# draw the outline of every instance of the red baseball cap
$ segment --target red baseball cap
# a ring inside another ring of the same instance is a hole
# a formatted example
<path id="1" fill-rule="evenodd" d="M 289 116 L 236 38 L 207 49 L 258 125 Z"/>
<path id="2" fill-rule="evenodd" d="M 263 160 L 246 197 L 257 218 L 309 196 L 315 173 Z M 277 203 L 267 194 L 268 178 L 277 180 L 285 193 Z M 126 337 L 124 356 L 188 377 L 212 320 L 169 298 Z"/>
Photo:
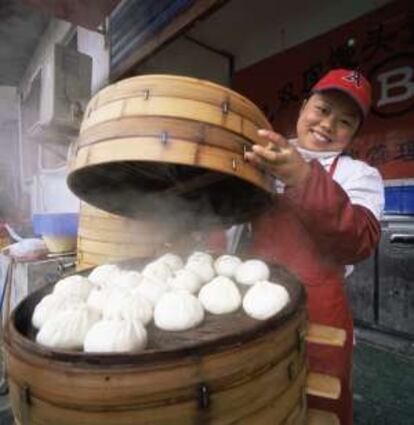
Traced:
<path id="1" fill-rule="evenodd" d="M 371 96 L 372 90 L 369 82 L 359 71 L 343 69 L 336 69 L 330 71 L 319 80 L 312 88 L 312 92 L 317 92 L 334 89 L 339 90 L 345 93 L 354 100 L 360 109 L 364 118 L 367 116 L 371 105 Z"/>

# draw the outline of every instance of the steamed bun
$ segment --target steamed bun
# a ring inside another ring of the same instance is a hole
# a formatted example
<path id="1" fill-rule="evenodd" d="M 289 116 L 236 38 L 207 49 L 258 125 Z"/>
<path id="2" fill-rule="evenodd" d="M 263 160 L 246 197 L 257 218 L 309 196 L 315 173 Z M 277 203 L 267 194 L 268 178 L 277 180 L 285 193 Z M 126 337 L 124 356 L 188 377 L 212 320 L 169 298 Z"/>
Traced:
<path id="1" fill-rule="evenodd" d="M 93 325 L 85 336 L 84 347 L 84 352 L 123 352 L 140 351 L 144 349 L 147 343 L 147 333 L 144 327 L 139 320 L 123 319 L 108 319 L 99 321 Z"/>
<path id="2" fill-rule="evenodd" d="M 162 255 L 157 261 L 163 262 L 167 264 L 173 272 L 183 268 L 184 267 L 184 263 L 181 257 L 175 254 L 169 253 L 165 253 L 167 254 Z"/>
<path id="3" fill-rule="evenodd" d="M 141 274 L 136 271 L 124 271 L 118 270 L 112 276 L 113 280 L 107 280 L 105 286 L 95 286 L 90 293 L 87 300 L 88 306 L 101 313 L 110 303 L 112 303 L 117 294 L 121 294 L 136 289 L 143 279 Z"/>
<path id="4" fill-rule="evenodd" d="M 200 277 L 195 273 L 191 270 L 187 269 L 181 269 L 175 272 L 174 276 L 169 279 L 168 284 L 174 289 L 180 289 L 185 290 L 191 293 L 195 293 L 199 291 L 203 283 Z"/>
<path id="5" fill-rule="evenodd" d="M 190 270 L 196 274 L 200 277 L 203 283 L 205 283 L 213 279 L 215 275 L 214 265 L 214 261 L 212 256 L 206 253 L 197 251 L 190 256 L 189 256 L 185 265 L 185 269 Z"/>
<path id="6" fill-rule="evenodd" d="M 193 328 L 200 324 L 204 318 L 204 310 L 199 300 L 193 295 L 185 291 L 172 291 L 164 294 L 156 305 L 154 313 L 154 321 L 156 326 L 161 329 L 169 331 L 181 331 Z"/>
<path id="7" fill-rule="evenodd" d="M 194 262 L 192 261 L 199 262 L 206 262 L 212 264 L 214 263 L 214 259 L 213 258 L 210 254 L 200 251 L 195 251 L 187 258 L 187 262 Z"/>
<path id="8" fill-rule="evenodd" d="M 242 263 L 242 260 L 236 256 L 232 255 L 222 255 L 216 259 L 214 263 L 214 268 L 218 275 L 224 276 L 229 278 L 234 277 L 237 269 Z"/>
<path id="9" fill-rule="evenodd" d="M 32 318 L 32 324 L 35 328 L 40 329 L 49 318 L 55 317 L 58 312 L 64 311 L 70 308 L 74 305 L 77 305 L 83 303 L 83 299 L 79 297 L 75 296 L 65 296 L 61 294 L 52 293 L 42 298 L 42 299 L 36 306 L 33 313 Z"/>
<path id="10" fill-rule="evenodd" d="M 112 282 L 113 278 L 117 278 L 116 277 L 120 271 L 117 265 L 111 264 L 103 264 L 105 265 L 100 265 L 96 267 L 92 270 L 88 276 L 88 280 L 89 280 L 96 285 L 100 287 L 106 286 Z"/>
<path id="11" fill-rule="evenodd" d="M 248 285 L 252 285 L 259 281 L 265 281 L 269 279 L 270 275 L 270 270 L 266 263 L 260 260 L 255 259 L 251 259 L 244 262 L 237 268 L 235 276 L 236 281 L 241 284 Z"/>
<path id="12" fill-rule="evenodd" d="M 142 275 L 137 271 L 122 271 L 116 275 L 115 280 L 112 281 L 114 287 L 126 289 L 132 289 L 136 288 L 141 281 L 142 279 Z"/>
<path id="13" fill-rule="evenodd" d="M 172 277 L 173 273 L 172 269 L 168 265 L 167 263 L 157 260 L 146 265 L 142 271 L 142 276 L 158 281 L 162 283 L 166 283 L 170 277 Z"/>
<path id="14" fill-rule="evenodd" d="M 154 280 L 150 278 L 144 277 L 140 283 L 135 290 L 138 293 L 152 303 L 154 307 L 164 293 L 170 290 L 170 287 L 167 282 L 162 281 Z"/>
<path id="15" fill-rule="evenodd" d="M 243 301 L 243 308 L 247 315 L 255 319 L 261 320 L 265 320 L 279 313 L 288 303 L 290 298 L 288 292 L 284 286 L 266 281 L 261 281 L 252 286 L 245 295 Z"/>
<path id="16" fill-rule="evenodd" d="M 242 299 L 239 290 L 234 282 L 230 279 L 224 276 L 218 276 L 204 286 L 200 291 L 198 297 L 205 310 L 213 314 L 224 314 L 232 312 L 236 310 L 240 307 Z"/>
<path id="17" fill-rule="evenodd" d="M 113 296 L 114 289 L 109 287 L 105 287 L 101 289 L 100 287 L 95 287 L 90 293 L 86 302 L 89 307 L 93 309 L 99 313 L 101 313 L 105 307 L 112 300 Z"/>
<path id="18" fill-rule="evenodd" d="M 46 321 L 36 336 L 36 341 L 41 344 L 49 347 L 65 349 L 82 349 L 84 339 L 91 326 L 101 318 L 94 310 L 88 308 L 86 303 L 70 306 L 67 310 L 59 312 L 53 317 Z"/>
<path id="19" fill-rule="evenodd" d="M 139 320 L 144 325 L 148 324 L 152 319 L 153 309 L 151 302 L 134 289 L 134 290 L 114 292 L 110 303 L 106 304 L 102 311 L 102 315 L 104 319 L 122 319 Z"/>
<path id="20" fill-rule="evenodd" d="M 204 263 L 198 263 L 193 261 L 186 264 L 185 269 L 189 270 L 196 274 L 201 280 L 204 283 L 209 281 L 213 279 L 215 275 L 215 272 L 212 264 L 207 263 L 203 262 Z"/>
<path id="21" fill-rule="evenodd" d="M 94 286 L 88 279 L 82 276 L 78 275 L 73 275 L 62 279 L 57 282 L 54 287 L 53 293 L 58 294 L 64 296 L 76 296 L 86 301 L 90 293 Z"/>

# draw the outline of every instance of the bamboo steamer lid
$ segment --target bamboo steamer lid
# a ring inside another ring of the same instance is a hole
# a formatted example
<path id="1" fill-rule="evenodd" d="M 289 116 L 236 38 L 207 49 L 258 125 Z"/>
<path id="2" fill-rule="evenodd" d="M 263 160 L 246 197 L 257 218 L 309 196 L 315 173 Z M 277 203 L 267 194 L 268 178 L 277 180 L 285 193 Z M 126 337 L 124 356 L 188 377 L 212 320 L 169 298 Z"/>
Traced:
<path id="1" fill-rule="evenodd" d="M 168 75 L 144 75 L 123 80 L 103 89 L 91 99 L 86 110 L 79 136 L 74 146 L 68 179 L 69 187 L 78 197 L 100 209 L 130 217 L 149 216 L 155 217 L 187 211 L 191 217 L 209 216 L 207 221 L 231 224 L 245 221 L 268 206 L 271 195 L 271 177 L 244 160 L 244 153 L 255 143 L 263 143 L 256 133 L 259 128 L 272 128 L 264 115 L 250 100 L 227 88 L 207 81 L 185 77 Z"/>

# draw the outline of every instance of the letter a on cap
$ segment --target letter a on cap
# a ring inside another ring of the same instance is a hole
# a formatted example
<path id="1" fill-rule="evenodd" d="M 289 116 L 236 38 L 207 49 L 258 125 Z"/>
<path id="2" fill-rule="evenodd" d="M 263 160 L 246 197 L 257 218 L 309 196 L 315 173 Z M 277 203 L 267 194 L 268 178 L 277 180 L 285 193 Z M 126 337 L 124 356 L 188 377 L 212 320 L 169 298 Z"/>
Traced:
<path id="1" fill-rule="evenodd" d="M 367 116 L 371 102 L 371 87 L 368 81 L 359 71 L 342 69 L 336 69 L 329 72 L 316 83 L 312 90 L 314 92 L 336 89 L 345 93 L 353 99 L 359 107 L 363 116 Z"/>
<path id="2" fill-rule="evenodd" d="M 362 74 L 357 71 L 353 71 L 348 75 L 344 76 L 343 79 L 348 82 L 355 85 L 356 87 L 360 87 L 361 85 L 361 79 L 362 81 L 361 75 Z"/>

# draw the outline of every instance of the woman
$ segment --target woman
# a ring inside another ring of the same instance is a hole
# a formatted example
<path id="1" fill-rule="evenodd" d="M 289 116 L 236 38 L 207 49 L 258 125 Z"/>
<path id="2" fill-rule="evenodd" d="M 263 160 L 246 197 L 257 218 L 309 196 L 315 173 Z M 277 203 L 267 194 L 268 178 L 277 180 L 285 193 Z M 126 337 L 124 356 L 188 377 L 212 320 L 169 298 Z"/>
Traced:
<path id="1" fill-rule="evenodd" d="M 246 159 L 259 167 L 269 170 L 277 179 L 276 190 L 281 193 L 271 210 L 251 223 L 252 237 L 251 253 L 272 262 L 283 264 L 303 282 L 307 290 L 309 321 L 344 328 L 348 334 L 345 349 L 308 344 L 309 365 L 312 371 L 330 374 L 340 378 L 342 387 L 340 400 L 331 401 L 309 396 L 309 406 L 334 411 L 340 419 L 342 425 L 352 424 L 351 366 L 352 362 L 353 328 L 352 319 L 344 288 L 344 275 L 348 265 L 362 260 L 371 254 L 380 239 L 380 221 L 384 200 L 382 179 L 377 170 L 360 161 L 354 160 L 342 153 L 358 132 L 369 111 L 371 100 L 371 90 L 369 82 L 358 72 L 341 69 L 331 71 L 315 85 L 310 96 L 302 105 L 297 123 L 297 139 L 289 141 L 277 133 L 259 129 L 259 134 L 267 142 L 265 146 L 255 145 L 251 152 L 246 152 Z"/>

